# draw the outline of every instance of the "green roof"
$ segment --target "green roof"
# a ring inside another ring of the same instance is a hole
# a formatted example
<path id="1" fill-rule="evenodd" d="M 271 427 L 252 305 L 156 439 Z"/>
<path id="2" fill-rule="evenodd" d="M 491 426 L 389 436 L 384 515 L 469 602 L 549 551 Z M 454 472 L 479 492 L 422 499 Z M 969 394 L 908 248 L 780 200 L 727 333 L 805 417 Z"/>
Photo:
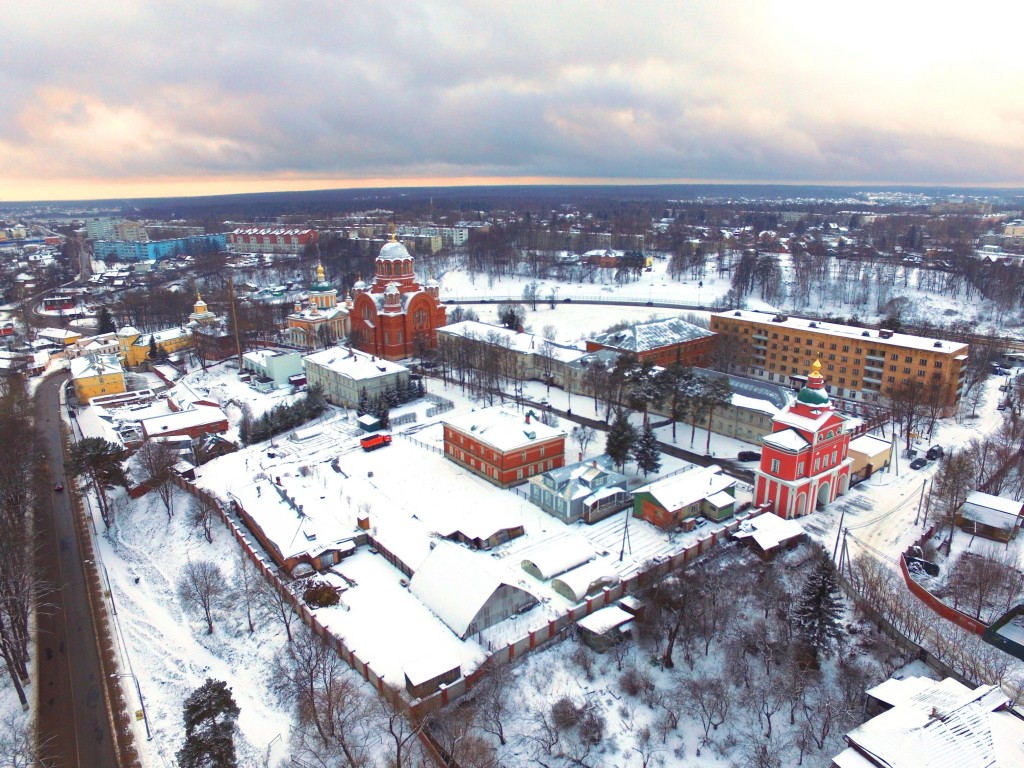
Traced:
<path id="1" fill-rule="evenodd" d="M 826 389 L 814 389 L 805 386 L 799 392 L 797 396 L 797 401 L 803 403 L 810 405 L 824 405 L 829 403 L 829 397 Z"/>

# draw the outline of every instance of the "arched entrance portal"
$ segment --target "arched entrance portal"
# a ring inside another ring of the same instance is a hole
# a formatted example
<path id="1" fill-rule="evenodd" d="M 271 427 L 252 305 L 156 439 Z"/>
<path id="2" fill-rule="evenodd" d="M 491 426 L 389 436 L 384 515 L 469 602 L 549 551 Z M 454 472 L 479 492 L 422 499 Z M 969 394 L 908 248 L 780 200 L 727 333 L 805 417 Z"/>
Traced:
<path id="1" fill-rule="evenodd" d="M 797 497 L 794 512 L 795 516 L 798 517 L 805 515 L 807 511 L 807 495 L 804 493 L 800 493 Z"/>
<path id="2" fill-rule="evenodd" d="M 823 509 L 828 505 L 831 499 L 831 488 L 830 483 L 826 482 L 819 486 L 817 497 L 817 509 Z"/>
<path id="3" fill-rule="evenodd" d="M 845 474 L 839 478 L 838 495 L 844 495 L 849 489 L 849 474 Z"/>

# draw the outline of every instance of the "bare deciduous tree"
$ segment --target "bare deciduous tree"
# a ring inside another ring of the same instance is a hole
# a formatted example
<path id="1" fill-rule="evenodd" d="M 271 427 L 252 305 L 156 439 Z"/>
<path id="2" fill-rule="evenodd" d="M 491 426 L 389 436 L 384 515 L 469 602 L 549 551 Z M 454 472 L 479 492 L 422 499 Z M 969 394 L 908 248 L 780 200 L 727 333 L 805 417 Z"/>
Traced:
<path id="1" fill-rule="evenodd" d="M 179 598 L 187 609 L 201 609 L 208 624 L 208 635 L 214 632 L 213 611 L 227 603 L 230 592 L 223 573 L 218 565 L 211 561 L 196 561 L 188 560 L 177 586 Z"/>

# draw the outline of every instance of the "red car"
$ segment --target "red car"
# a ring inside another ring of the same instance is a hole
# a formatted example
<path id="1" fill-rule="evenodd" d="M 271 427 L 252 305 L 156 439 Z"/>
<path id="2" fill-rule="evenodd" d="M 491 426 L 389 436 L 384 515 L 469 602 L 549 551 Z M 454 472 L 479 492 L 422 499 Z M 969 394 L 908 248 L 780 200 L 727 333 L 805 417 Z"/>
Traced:
<path id="1" fill-rule="evenodd" d="M 63 492 L 64 488 L 63 484 L 62 483 L 58 483 L 54 485 L 54 491 L 60 493 L 58 492 Z"/>

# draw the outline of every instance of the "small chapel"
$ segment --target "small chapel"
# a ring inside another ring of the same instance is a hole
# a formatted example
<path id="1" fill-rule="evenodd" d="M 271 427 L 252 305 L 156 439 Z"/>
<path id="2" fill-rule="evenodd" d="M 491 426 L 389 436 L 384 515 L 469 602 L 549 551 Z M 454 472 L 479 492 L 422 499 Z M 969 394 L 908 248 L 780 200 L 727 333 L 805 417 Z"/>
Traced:
<path id="1" fill-rule="evenodd" d="M 396 241 L 392 234 L 392 240 L 383 246 L 375 262 L 375 276 L 370 286 L 360 279 L 352 288 L 353 303 L 350 315 L 350 343 L 359 350 L 390 360 L 404 359 L 437 348 L 436 329 L 446 324 L 446 307 L 439 302 L 439 284 L 431 277 L 423 287 L 416 280 L 413 257 L 402 243 Z"/>
<path id="2" fill-rule="evenodd" d="M 796 399 L 773 418 L 773 431 L 762 439 L 761 463 L 755 474 L 754 502 L 757 507 L 765 505 L 778 516 L 788 519 L 805 515 L 817 508 L 823 508 L 849 489 L 852 459 L 847 456 L 851 434 L 847 427 L 847 417 L 837 412 L 831 402 L 821 372 L 821 360 L 815 360 L 805 385 L 799 392 Z"/>

